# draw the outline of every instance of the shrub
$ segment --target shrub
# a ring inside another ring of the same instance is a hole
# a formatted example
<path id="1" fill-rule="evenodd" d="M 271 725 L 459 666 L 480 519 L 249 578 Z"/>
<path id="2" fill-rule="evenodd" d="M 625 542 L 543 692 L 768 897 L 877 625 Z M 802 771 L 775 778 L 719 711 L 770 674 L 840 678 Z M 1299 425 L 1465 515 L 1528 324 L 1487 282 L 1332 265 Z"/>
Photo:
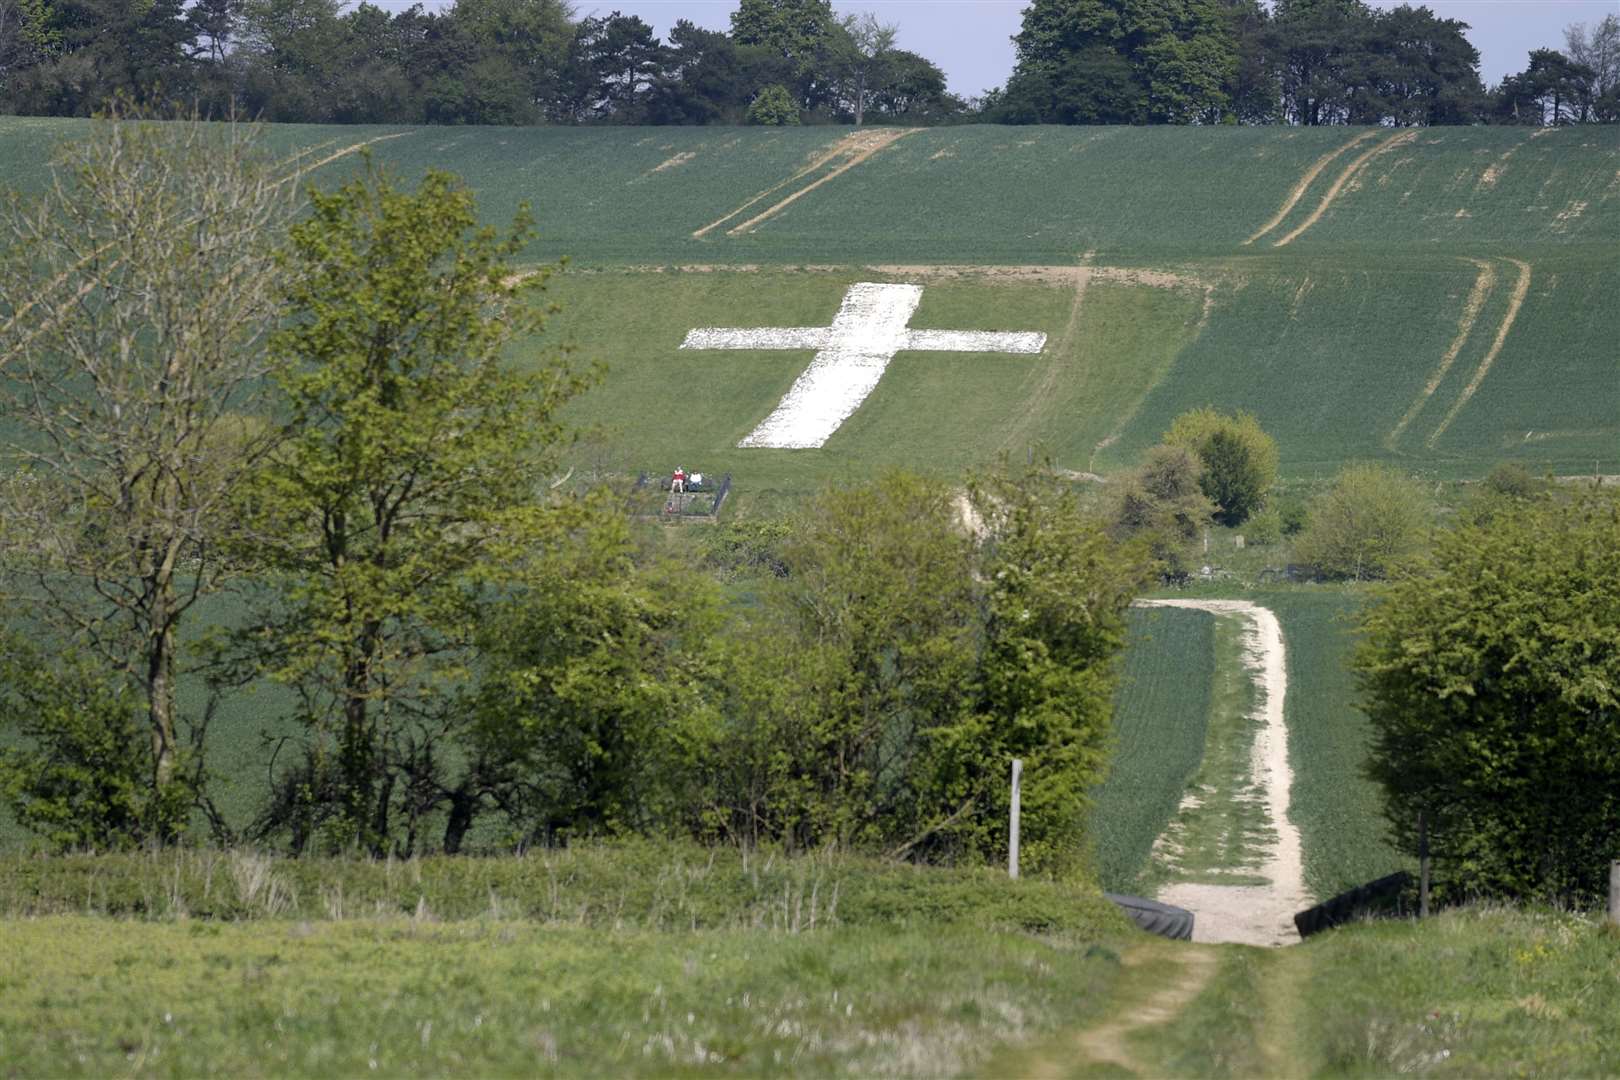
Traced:
<path id="1" fill-rule="evenodd" d="M 1538 497 L 1546 492 L 1548 485 L 1546 481 L 1535 477 L 1523 464 L 1503 462 L 1495 466 L 1483 481 L 1482 490 L 1490 495 L 1515 499 L 1530 499 Z"/>
<path id="2" fill-rule="evenodd" d="M 17 744 L 0 749 L 0 790 L 19 822 L 58 850 L 105 850 L 136 847 L 152 839 L 177 835 L 190 808 L 190 789 L 186 783 L 169 784 L 155 793 L 151 780 L 155 765 L 140 698 L 132 689 L 100 674 L 94 665 L 71 657 L 54 664 L 18 640 L 0 638 L 0 734 Z"/>
<path id="3" fill-rule="evenodd" d="M 1620 857 L 1620 501 L 1591 494 L 1573 503 L 1545 501 L 1504 508 L 1487 523 L 1467 522 L 1440 537 L 1432 565 L 1387 589 L 1361 616 L 1364 641 L 1355 662 L 1375 737 L 1369 772 L 1383 787 L 1399 845 L 1414 852 L 1417 813 L 1425 810 L 1436 862 L 1454 891 L 1588 903 L 1600 898 L 1608 860 Z"/>
<path id="4" fill-rule="evenodd" d="M 1269 506 L 1250 518 L 1245 531 L 1246 542 L 1253 545 L 1266 546 L 1278 543 L 1284 534 L 1283 517 L 1277 508 Z"/>
<path id="5" fill-rule="evenodd" d="M 1199 486 L 1204 467 L 1194 453 L 1185 447 L 1162 445 L 1149 449 L 1143 464 L 1111 487 L 1110 530 L 1117 539 L 1139 538 L 1147 544 L 1161 577 L 1172 582 L 1186 579 L 1197 566 L 1197 542 L 1215 508 Z"/>
<path id="6" fill-rule="evenodd" d="M 787 89 L 778 83 L 762 88 L 747 109 L 746 118 L 749 124 L 768 126 L 779 126 L 798 125 L 800 121 L 797 107 Z"/>
<path id="7" fill-rule="evenodd" d="M 1276 478 L 1278 466 L 1278 452 L 1275 440 L 1262 429 L 1253 415 L 1241 412 L 1230 417 L 1211 408 L 1202 408 L 1178 415 L 1164 437 L 1165 444 L 1184 447 L 1197 455 L 1204 467 L 1200 480 L 1201 489 L 1216 505 L 1215 519 L 1224 525 L 1234 526 L 1242 523 L 1263 505 L 1266 495 Z"/>
<path id="8" fill-rule="evenodd" d="M 1325 577 L 1361 581 L 1387 578 L 1396 567 L 1416 555 L 1422 548 L 1428 516 L 1428 504 L 1415 484 L 1392 469 L 1376 465 L 1350 465 L 1340 472 L 1330 490 L 1313 501 L 1307 526 L 1297 542 L 1296 556 Z"/>

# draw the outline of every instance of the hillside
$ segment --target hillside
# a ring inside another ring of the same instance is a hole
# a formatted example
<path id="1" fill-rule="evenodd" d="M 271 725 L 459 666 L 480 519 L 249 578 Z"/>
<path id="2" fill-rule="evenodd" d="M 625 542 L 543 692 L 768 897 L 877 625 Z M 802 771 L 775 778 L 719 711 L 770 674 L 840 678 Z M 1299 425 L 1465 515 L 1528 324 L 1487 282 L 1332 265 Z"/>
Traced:
<path id="1" fill-rule="evenodd" d="M 278 146 L 309 148 L 317 182 L 332 183 L 359 161 L 359 143 L 407 177 L 436 166 L 463 174 L 492 221 L 531 201 L 543 235 L 529 253 L 537 263 L 567 254 L 573 267 L 554 290 L 565 309 L 551 335 L 608 364 L 608 377 L 580 406 L 576 418 L 599 427 L 588 454 L 611 469 L 665 468 L 681 458 L 706 471 L 747 473 L 751 490 L 808 491 L 832 478 L 896 463 L 955 472 L 1042 445 L 1066 468 L 1101 472 L 1130 463 L 1182 409 L 1204 404 L 1253 410 L 1281 442 L 1285 474 L 1309 480 L 1351 459 L 1388 459 L 1446 476 L 1477 476 L 1504 458 L 1562 472 L 1620 471 L 1620 394 L 1615 375 L 1620 326 L 1620 143 L 1611 129 L 1189 129 L 1185 128 L 707 129 L 388 129 L 282 126 L 271 133 Z M 703 327 L 826 327 L 855 281 L 921 284 L 911 328 L 1043 332 L 1040 355 L 901 351 L 874 390 L 817 452 L 738 447 L 805 369 L 811 350 L 679 350 L 687 331 Z M 82 128 L 75 121 L 11 119 L 0 122 L 0 184 L 36 187 L 51 142 Z"/>

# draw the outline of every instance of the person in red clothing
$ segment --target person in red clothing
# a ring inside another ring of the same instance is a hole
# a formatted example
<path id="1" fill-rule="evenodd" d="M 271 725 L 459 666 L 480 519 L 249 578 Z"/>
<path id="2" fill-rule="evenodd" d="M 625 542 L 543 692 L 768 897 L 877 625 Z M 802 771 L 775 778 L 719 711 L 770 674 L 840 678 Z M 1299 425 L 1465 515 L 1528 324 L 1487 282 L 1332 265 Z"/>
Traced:
<path id="1" fill-rule="evenodd" d="M 673 475 L 671 489 L 672 493 L 684 493 L 686 480 L 686 473 L 682 467 L 677 466 Z"/>

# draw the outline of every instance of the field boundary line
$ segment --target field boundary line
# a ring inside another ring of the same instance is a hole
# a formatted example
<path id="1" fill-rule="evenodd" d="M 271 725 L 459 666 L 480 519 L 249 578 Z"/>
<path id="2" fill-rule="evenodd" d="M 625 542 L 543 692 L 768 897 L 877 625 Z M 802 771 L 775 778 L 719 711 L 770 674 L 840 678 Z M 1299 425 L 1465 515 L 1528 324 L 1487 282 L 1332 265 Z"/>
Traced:
<path id="1" fill-rule="evenodd" d="M 1483 308 L 1487 296 L 1494 287 L 1496 276 L 1495 268 L 1489 261 L 1469 257 L 1465 259 L 1479 269 L 1475 282 L 1464 304 L 1456 334 L 1439 363 L 1418 395 L 1383 442 L 1387 449 L 1394 450 L 1401 436 L 1433 396 L 1460 354 Z"/>
<path id="2" fill-rule="evenodd" d="M 1426 446 L 1432 449 L 1480 387 L 1504 345 L 1509 333 L 1528 294 L 1532 276 L 1532 269 L 1529 263 L 1518 259 L 1508 258 L 1517 268 L 1519 272 L 1507 310 L 1490 349 L 1450 410 L 1426 441 Z"/>
<path id="3" fill-rule="evenodd" d="M 847 160 L 807 185 L 793 192 L 753 217 L 728 230 L 726 235 L 735 236 L 747 231 L 779 213 L 796 200 L 856 167 L 900 139 L 921 129 L 909 128 L 885 131 L 881 136 L 869 139 L 849 156 Z"/>
<path id="4" fill-rule="evenodd" d="M 853 153 L 857 139 L 870 133 L 857 131 L 834 141 L 825 148 L 800 169 L 785 179 L 758 193 L 730 212 L 691 233 L 691 237 L 701 239 L 710 232 L 746 211 L 755 204 L 824 167 L 840 156 Z M 899 129 L 905 134 L 917 129 Z"/>
<path id="5" fill-rule="evenodd" d="M 1356 175 L 1374 158 L 1387 151 L 1415 140 L 1419 133 L 1416 128 L 1395 135 L 1361 154 L 1340 174 L 1314 211 L 1296 228 L 1274 243 L 1274 247 L 1284 247 L 1317 223 L 1351 180 Z"/>
<path id="6" fill-rule="evenodd" d="M 1246 246 L 1278 227 L 1304 196 L 1310 186 L 1327 165 L 1346 152 L 1367 139 L 1375 137 L 1377 133 L 1375 129 L 1362 132 L 1346 143 L 1317 159 L 1302 176 L 1286 198 L 1280 209 L 1258 230 L 1242 242 Z"/>

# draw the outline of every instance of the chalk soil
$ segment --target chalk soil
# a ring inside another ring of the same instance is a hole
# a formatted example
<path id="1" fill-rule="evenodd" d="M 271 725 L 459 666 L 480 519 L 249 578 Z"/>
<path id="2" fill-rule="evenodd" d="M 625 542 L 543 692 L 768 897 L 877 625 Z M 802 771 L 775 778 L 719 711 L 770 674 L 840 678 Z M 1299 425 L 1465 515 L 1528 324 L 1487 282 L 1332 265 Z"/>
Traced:
<path id="1" fill-rule="evenodd" d="M 1168 599 L 1139 602 L 1144 606 L 1176 607 L 1243 615 L 1250 623 L 1248 662 L 1258 681 L 1264 724 L 1256 738 L 1252 761 L 1255 778 L 1263 785 L 1269 816 L 1278 840 L 1260 868 L 1265 885 L 1241 886 L 1178 883 L 1162 888 L 1157 899 L 1195 912 L 1194 941 L 1278 946 L 1299 941 L 1291 916 L 1310 904 L 1303 882 L 1299 833 L 1288 817 L 1292 776 L 1287 755 L 1287 732 L 1284 717 L 1286 670 L 1284 645 L 1278 620 L 1272 611 L 1246 601 Z"/>

